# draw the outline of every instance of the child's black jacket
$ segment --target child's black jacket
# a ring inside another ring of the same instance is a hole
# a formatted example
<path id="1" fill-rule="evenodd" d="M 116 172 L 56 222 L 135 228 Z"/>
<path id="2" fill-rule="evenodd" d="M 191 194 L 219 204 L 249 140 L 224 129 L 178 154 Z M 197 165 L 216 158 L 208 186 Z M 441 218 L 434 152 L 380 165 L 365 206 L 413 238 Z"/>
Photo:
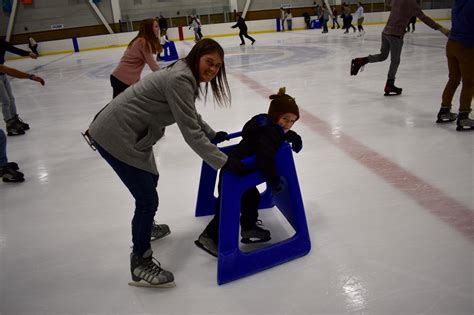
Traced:
<path id="1" fill-rule="evenodd" d="M 238 145 L 229 153 L 229 157 L 233 157 L 241 160 L 256 154 L 256 166 L 263 174 L 264 179 L 268 182 L 271 182 L 279 179 L 279 174 L 277 168 L 276 168 L 275 157 L 278 150 L 285 140 L 285 134 L 282 127 L 274 123 L 268 114 L 260 114 L 251 118 L 244 126 L 241 133 L 242 139 Z"/>

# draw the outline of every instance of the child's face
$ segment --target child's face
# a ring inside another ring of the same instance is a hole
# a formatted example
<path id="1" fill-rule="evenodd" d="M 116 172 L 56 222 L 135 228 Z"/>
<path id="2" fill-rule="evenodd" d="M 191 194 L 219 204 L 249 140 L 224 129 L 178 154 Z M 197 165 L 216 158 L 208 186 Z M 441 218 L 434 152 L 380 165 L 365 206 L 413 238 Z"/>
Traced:
<path id="1" fill-rule="evenodd" d="M 292 113 L 285 113 L 278 119 L 277 124 L 282 127 L 285 133 L 289 130 L 291 129 L 297 118 L 297 115 L 296 115 Z"/>

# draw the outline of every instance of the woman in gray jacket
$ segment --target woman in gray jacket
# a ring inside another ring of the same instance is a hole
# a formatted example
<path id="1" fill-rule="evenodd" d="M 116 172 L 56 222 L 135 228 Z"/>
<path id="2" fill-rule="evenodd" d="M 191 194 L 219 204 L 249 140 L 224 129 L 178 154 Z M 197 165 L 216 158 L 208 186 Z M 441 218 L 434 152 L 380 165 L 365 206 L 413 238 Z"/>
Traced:
<path id="1" fill-rule="evenodd" d="M 154 224 L 154 217 L 158 207 L 158 195 L 156 189 L 159 176 L 152 148 L 155 143 L 162 137 L 164 128 L 176 122 L 186 142 L 203 160 L 216 169 L 224 168 L 237 173 L 244 169 L 241 161 L 230 159 L 213 144 L 227 139 L 227 132 L 216 132 L 202 119 L 195 106 L 195 101 L 201 92 L 206 99 L 209 85 L 218 104 L 224 106 L 230 103 L 230 92 L 226 77 L 223 48 L 213 39 L 203 39 L 196 44 L 184 59 L 179 60 L 169 67 L 150 74 L 120 94 L 98 113 L 84 136 L 111 166 L 135 198 L 135 210 L 132 222 L 132 234 L 133 250 L 131 254 L 131 274 L 133 281 L 130 285 L 161 287 L 174 287 L 174 277 L 172 273 L 161 268 L 160 264 L 153 258 L 150 243 L 151 239 L 162 238 L 171 232 L 166 224 Z"/>

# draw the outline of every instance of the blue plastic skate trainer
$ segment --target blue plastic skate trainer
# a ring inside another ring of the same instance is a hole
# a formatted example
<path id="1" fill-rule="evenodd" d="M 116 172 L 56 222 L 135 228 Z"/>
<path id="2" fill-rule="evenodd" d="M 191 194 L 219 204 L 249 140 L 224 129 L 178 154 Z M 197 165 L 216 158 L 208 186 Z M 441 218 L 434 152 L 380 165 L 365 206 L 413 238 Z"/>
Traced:
<path id="1" fill-rule="evenodd" d="M 168 41 L 170 42 L 166 42 L 163 47 L 164 51 L 164 61 L 171 61 L 179 59 L 178 53 L 174 42 L 172 41 Z"/>
<path id="2" fill-rule="evenodd" d="M 221 192 L 221 210 L 219 228 L 217 283 L 221 285 L 284 263 L 305 255 L 310 251 L 311 247 L 306 218 L 291 148 L 288 143 L 284 143 L 280 148 L 276 156 L 277 169 L 282 177 L 286 180 L 287 184 L 283 192 L 279 193 L 276 197 L 272 197 L 271 192 L 268 188 L 261 194 L 259 209 L 277 207 L 295 230 L 295 234 L 290 238 L 268 246 L 248 252 L 242 252 L 239 248 L 239 225 L 241 196 L 248 189 L 265 182 L 259 170 L 244 176 L 238 176 L 228 171 L 223 172 Z M 207 163 L 203 162 L 201 171 L 195 216 L 214 215 L 216 199 L 214 192 L 218 172 L 211 168 Z M 255 156 L 242 161 L 247 165 L 255 163 Z M 229 152 L 235 145 L 219 148 L 224 152 Z M 235 138 L 240 136 L 240 132 L 229 134 L 229 138 Z"/>

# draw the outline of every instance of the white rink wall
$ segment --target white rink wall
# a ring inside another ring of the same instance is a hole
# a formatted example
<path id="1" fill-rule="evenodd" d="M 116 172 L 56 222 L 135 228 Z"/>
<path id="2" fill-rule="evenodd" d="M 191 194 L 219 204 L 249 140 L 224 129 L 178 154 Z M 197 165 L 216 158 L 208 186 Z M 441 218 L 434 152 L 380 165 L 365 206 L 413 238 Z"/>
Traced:
<path id="1" fill-rule="evenodd" d="M 136 36 L 137 31 L 131 32 L 83 37 L 77 38 L 77 44 L 80 51 L 95 49 L 100 49 L 126 45 Z M 53 41 L 39 42 L 39 50 L 42 55 L 48 54 L 69 53 L 74 52 L 74 47 L 73 38 Z M 206 36 L 213 37 L 238 35 L 238 29 L 230 28 L 236 23 L 224 23 L 220 24 L 210 24 L 202 26 L 202 33 Z M 250 33 L 276 32 L 276 18 L 267 20 L 246 21 Z M 364 24 L 379 24 L 387 22 L 390 12 L 384 12 L 366 13 L 365 16 Z M 436 20 L 445 20 L 451 18 L 451 9 L 437 9 L 435 10 L 424 10 L 425 14 Z M 171 40 L 175 41 L 179 40 L 179 32 L 178 27 L 168 28 L 168 36 Z M 293 29 L 305 29 L 303 17 L 293 18 Z M 193 30 L 186 27 L 182 27 L 184 40 L 194 39 L 194 35 Z M 19 57 L 7 52 L 6 59 L 15 59 Z M 25 43 L 24 45 L 17 45 L 17 47 L 27 50 L 30 50 Z M 315 20 L 315 15 L 311 17 Z"/>

